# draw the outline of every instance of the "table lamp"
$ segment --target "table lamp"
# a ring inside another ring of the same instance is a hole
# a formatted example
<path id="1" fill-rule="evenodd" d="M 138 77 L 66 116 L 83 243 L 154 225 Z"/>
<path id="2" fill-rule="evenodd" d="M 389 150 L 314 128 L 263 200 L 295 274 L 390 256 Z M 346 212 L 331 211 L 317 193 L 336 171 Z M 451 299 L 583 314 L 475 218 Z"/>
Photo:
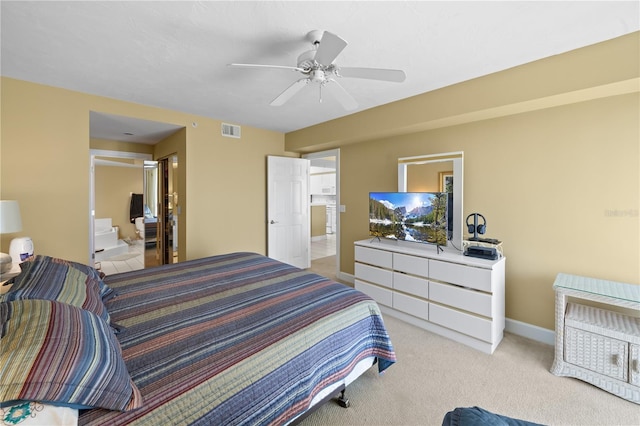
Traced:
<path id="1" fill-rule="evenodd" d="M 29 237 L 17 238 L 12 240 L 10 246 L 10 255 L 4 253 L 0 253 L 0 273 L 5 273 L 12 269 L 13 265 L 18 263 L 33 255 L 33 243 Z M 8 234 L 18 232 L 22 230 L 22 224 L 18 202 L 14 200 L 0 200 L 0 234 Z"/>

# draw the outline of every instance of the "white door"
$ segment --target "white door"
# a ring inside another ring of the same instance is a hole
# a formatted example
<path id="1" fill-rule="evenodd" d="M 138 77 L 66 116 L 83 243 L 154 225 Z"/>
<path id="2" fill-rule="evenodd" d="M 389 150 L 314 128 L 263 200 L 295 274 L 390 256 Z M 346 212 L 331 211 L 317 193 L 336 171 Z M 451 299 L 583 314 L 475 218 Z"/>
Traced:
<path id="1" fill-rule="evenodd" d="M 309 188 L 309 160 L 296 158 L 268 156 L 268 186 L 267 195 L 268 209 L 267 213 L 268 245 L 268 256 L 275 259 L 303 269 L 310 267 L 310 211 Z"/>

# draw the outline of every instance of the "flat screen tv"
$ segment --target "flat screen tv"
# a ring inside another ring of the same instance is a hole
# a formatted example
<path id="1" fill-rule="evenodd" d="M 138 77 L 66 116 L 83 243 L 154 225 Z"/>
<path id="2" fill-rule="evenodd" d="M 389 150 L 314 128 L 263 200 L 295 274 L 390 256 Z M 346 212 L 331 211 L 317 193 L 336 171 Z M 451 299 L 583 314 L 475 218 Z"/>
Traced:
<path id="1" fill-rule="evenodd" d="M 405 241 L 435 244 L 446 246 L 448 237 L 448 194 L 444 192 L 369 192 L 369 234 L 374 237 Z"/>

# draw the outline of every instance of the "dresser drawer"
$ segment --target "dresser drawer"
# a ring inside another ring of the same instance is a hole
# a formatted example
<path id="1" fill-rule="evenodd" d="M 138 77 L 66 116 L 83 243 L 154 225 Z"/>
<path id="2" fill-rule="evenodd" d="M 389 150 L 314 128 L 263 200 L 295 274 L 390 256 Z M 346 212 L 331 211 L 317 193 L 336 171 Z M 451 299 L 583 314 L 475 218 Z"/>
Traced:
<path id="1" fill-rule="evenodd" d="M 369 264 L 389 269 L 393 268 L 392 267 L 392 253 L 388 251 L 374 249 L 363 247 L 355 246 L 355 261 Z"/>
<path id="2" fill-rule="evenodd" d="M 429 311 L 429 321 L 459 332 L 487 342 L 492 342 L 491 320 L 489 320 L 434 304 L 430 302 Z"/>
<path id="3" fill-rule="evenodd" d="M 429 298 L 429 282 L 426 278 L 421 278 L 410 275 L 394 272 L 393 275 L 393 289 L 399 291 L 427 299 Z"/>
<path id="4" fill-rule="evenodd" d="M 399 271 L 419 276 L 425 277 L 429 277 L 429 262 L 427 259 L 419 257 L 406 255 L 402 254 L 394 253 L 393 256 L 393 269 Z"/>
<path id="5" fill-rule="evenodd" d="M 488 317 L 492 317 L 492 300 L 491 295 L 477 291 L 456 286 L 438 283 L 434 282 L 430 282 L 429 287 L 429 296 L 430 300 L 455 307 L 464 310 L 479 314 Z"/>
<path id="6" fill-rule="evenodd" d="M 393 294 L 391 290 L 366 283 L 356 279 L 355 282 L 355 289 L 356 289 L 366 294 L 375 300 L 377 303 L 391 307 L 393 299 Z"/>
<path id="7" fill-rule="evenodd" d="M 381 285 L 387 287 L 392 288 L 392 281 L 393 273 L 389 270 L 383 269 L 360 263 L 355 263 L 355 277 L 362 280 Z"/>
<path id="8" fill-rule="evenodd" d="M 428 321 L 429 315 L 429 304 L 427 301 L 423 300 L 410 296 L 405 295 L 394 291 L 393 298 L 393 308 L 405 312 L 409 314 Z"/>
<path id="9" fill-rule="evenodd" d="M 628 352 L 628 343 L 623 341 L 611 338 L 572 327 L 565 326 L 565 344 L 564 353 L 565 361 L 567 362 L 622 381 L 627 381 Z"/>
<path id="10" fill-rule="evenodd" d="M 492 292 L 491 277 L 492 273 L 491 269 L 485 269 L 434 260 L 429 260 L 429 278 L 436 280 L 452 283 L 488 292 Z"/>

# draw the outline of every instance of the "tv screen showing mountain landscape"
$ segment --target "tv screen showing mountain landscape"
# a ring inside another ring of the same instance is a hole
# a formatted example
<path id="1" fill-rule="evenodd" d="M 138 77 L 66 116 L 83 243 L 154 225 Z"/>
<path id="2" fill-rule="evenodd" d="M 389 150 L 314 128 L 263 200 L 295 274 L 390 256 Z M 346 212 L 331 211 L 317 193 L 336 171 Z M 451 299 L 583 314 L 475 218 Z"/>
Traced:
<path id="1" fill-rule="evenodd" d="M 447 203 L 448 197 L 447 193 L 407 192 L 371 192 L 369 196 L 369 230 L 371 236 L 398 240 L 447 245 Z"/>

